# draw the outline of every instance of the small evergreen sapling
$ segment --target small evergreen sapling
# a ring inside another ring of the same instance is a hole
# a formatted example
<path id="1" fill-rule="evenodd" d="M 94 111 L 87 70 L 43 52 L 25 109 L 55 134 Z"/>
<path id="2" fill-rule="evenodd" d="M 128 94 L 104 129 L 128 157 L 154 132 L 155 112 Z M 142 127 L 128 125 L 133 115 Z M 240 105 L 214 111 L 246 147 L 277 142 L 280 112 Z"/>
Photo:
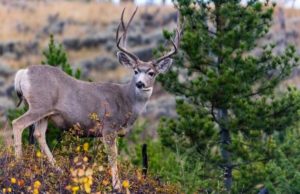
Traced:
<path id="1" fill-rule="evenodd" d="M 65 72 L 69 75 L 78 79 L 80 79 L 81 75 L 81 73 L 80 69 L 77 69 L 75 72 L 71 67 L 71 66 L 68 61 L 66 52 L 65 51 L 62 45 L 63 44 L 56 44 L 53 35 L 50 35 L 50 41 L 48 45 L 48 49 L 47 49 L 44 51 L 43 52 L 44 60 L 42 60 L 42 64 L 47 65 L 59 67 Z"/>

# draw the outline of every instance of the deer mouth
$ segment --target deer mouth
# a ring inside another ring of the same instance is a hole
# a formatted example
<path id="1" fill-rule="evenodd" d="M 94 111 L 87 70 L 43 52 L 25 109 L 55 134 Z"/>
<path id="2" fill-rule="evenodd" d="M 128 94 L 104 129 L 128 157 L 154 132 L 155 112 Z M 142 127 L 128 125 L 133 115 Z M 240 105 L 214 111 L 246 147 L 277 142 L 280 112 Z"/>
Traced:
<path id="1" fill-rule="evenodd" d="M 153 87 L 149 87 L 147 88 L 143 88 L 140 90 L 145 91 L 146 91 L 146 92 L 151 90 L 152 88 Z"/>

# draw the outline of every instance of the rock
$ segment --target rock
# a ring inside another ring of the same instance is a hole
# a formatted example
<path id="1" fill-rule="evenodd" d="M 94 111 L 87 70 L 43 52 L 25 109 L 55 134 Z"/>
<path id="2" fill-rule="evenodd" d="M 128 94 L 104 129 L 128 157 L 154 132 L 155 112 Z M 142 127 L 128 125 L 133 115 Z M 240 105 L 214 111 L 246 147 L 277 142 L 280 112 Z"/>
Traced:
<path id="1" fill-rule="evenodd" d="M 69 50 L 79 50 L 81 49 L 80 40 L 77 38 L 66 38 L 68 39 L 64 39 L 62 43 L 65 48 Z"/>
<path id="2" fill-rule="evenodd" d="M 14 102 L 10 99 L 12 98 L 4 97 L 0 97 L 0 114 L 5 112 L 7 110 L 11 108 L 14 108 L 15 106 Z"/>
<path id="3" fill-rule="evenodd" d="M 13 74 L 14 73 L 14 69 L 13 71 L 8 65 L 6 65 L 0 61 L 0 77 L 7 77 Z"/>
<path id="4" fill-rule="evenodd" d="M 0 43 L 0 56 L 3 55 L 9 54 L 13 55 L 16 59 L 18 59 L 24 55 L 28 53 L 38 53 L 38 47 L 39 45 L 37 41 L 22 43 L 24 42 L 17 42 L 10 41 L 6 42 Z"/>
<path id="5" fill-rule="evenodd" d="M 137 33 L 129 35 L 127 40 L 128 46 L 128 47 L 132 47 L 139 46 L 143 44 L 143 40 L 142 35 L 141 33 Z"/>
<path id="6" fill-rule="evenodd" d="M 65 48 L 69 50 L 79 50 L 83 48 L 93 48 L 101 46 L 105 47 L 106 43 L 114 40 L 112 36 L 105 33 L 103 34 L 98 34 L 94 36 L 88 36 L 80 39 L 78 38 L 70 38 L 63 40 L 63 43 L 62 43 Z"/>
<path id="7" fill-rule="evenodd" d="M 152 59 L 153 55 L 153 50 L 155 47 L 151 45 L 152 46 L 146 46 L 134 49 L 133 52 L 134 53 L 139 57 L 139 59 L 143 60 L 144 61 L 148 61 Z"/>
<path id="8" fill-rule="evenodd" d="M 4 86 L 5 82 L 5 81 L 4 77 L 0 76 L 0 87 Z M 0 94 L 1 96 L 1 92 Z M 0 68 L 1 68 L 1 67 L 0 66 Z M 0 69 L 0 71 L 1 71 L 1 70 Z"/>
<path id="9" fill-rule="evenodd" d="M 6 97 L 0 97 L 0 122 L 4 122 L 6 119 L 6 118 L 5 114 L 8 109 L 16 108 L 15 107 L 15 105 L 13 101 Z"/>
<path id="10" fill-rule="evenodd" d="M 85 48 L 97 47 L 98 46 L 102 44 L 104 45 L 104 44 L 111 38 L 107 37 L 107 34 L 98 34 L 98 35 L 91 37 L 85 37 L 85 38 L 81 40 L 81 46 Z"/>
<path id="11" fill-rule="evenodd" d="M 149 45 L 150 44 L 154 44 L 158 46 L 158 44 L 164 41 L 165 40 L 164 38 L 161 30 L 157 30 L 148 34 L 143 35 L 143 44 Z"/>
<path id="12" fill-rule="evenodd" d="M 9 41 L 5 42 L 2 42 L 0 45 L 0 55 L 4 55 L 6 53 L 11 53 L 15 52 L 16 45 L 18 44 L 17 42 Z"/>
<path id="13" fill-rule="evenodd" d="M 17 23 L 16 26 L 16 30 L 21 33 L 27 33 L 31 31 L 30 27 L 28 25 L 21 23 Z"/>
<path id="14" fill-rule="evenodd" d="M 63 33 L 66 22 L 59 19 L 59 13 L 56 13 L 56 14 L 48 16 L 48 23 L 43 29 L 43 33 L 47 35 L 54 34 L 61 34 Z"/>
<path id="15" fill-rule="evenodd" d="M 116 49 L 116 42 L 112 41 L 108 41 L 105 46 L 105 49 L 108 51 L 113 51 L 113 52 L 117 50 L 113 50 L 115 49 L 114 48 Z"/>
<path id="16" fill-rule="evenodd" d="M 11 97 L 12 97 L 15 92 L 14 85 L 12 85 L 8 86 L 5 90 L 5 92 L 6 96 Z"/>
<path id="17" fill-rule="evenodd" d="M 105 56 L 101 57 L 96 57 L 93 59 L 82 60 L 76 64 L 75 63 L 75 68 L 80 68 L 82 72 L 82 76 L 86 78 L 87 78 L 91 71 L 94 71 L 113 70 L 117 68 L 118 64 L 118 62 L 110 57 L 106 57 Z"/>
<path id="18" fill-rule="evenodd" d="M 169 117 L 173 118 L 176 117 L 176 110 L 175 112 L 176 104 L 175 97 L 173 96 L 169 96 L 162 96 L 156 99 L 151 100 L 147 105 L 143 115 L 144 116 L 149 117 L 147 116 L 154 117 L 154 119 L 158 119 L 163 116 Z"/>

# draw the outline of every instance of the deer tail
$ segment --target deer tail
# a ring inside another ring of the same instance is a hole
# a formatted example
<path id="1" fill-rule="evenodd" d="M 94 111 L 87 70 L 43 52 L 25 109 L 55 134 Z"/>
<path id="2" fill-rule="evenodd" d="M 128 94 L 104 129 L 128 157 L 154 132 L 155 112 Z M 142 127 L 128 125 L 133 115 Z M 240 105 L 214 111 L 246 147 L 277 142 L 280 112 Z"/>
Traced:
<path id="1" fill-rule="evenodd" d="M 16 106 L 19 107 L 24 99 L 22 90 L 21 85 L 22 78 L 24 77 L 25 69 L 20 69 L 22 70 L 17 71 L 16 76 L 15 74 L 14 86 L 17 96 L 19 100 L 19 101 Z"/>

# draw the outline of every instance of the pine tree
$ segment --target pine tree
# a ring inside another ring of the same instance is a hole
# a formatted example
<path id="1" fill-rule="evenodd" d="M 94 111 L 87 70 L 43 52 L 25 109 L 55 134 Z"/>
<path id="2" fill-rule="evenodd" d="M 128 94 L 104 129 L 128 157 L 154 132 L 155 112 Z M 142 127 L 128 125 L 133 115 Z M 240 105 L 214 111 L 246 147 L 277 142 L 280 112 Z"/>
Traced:
<path id="1" fill-rule="evenodd" d="M 195 165 L 202 165 L 202 170 L 197 173 L 197 177 L 203 180 L 198 189 L 204 192 L 243 192 L 256 191 L 260 188 L 255 186 L 266 183 L 267 165 L 271 162 L 276 160 L 275 136 L 279 134 L 283 135 L 299 120 L 300 94 L 295 88 L 279 89 L 279 84 L 290 75 L 292 69 L 299 64 L 294 47 L 289 46 L 281 53 L 274 52 L 275 44 L 263 44 L 261 40 L 268 32 L 271 25 L 274 5 L 267 1 L 263 3 L 257 0 L 249 0 L 243 5 L 240 0 L 178 0 L 174 3 L 185 20 L 185 28 L 181 43 L 181 51 L 171 71 L 159 79 L 165 89 L 177 96 L 176 109 L 179 118 L 173 119 L 163 119 L 160 125 L 159 130 L 162 143 L 174 151 L 188 156 L 186 172 L 193 172 Z"/>
<path id="2" fill-rule="evenodd" d="M 60 67 L 61 69 L 69 75 L 74 77 L 78 79 L 80 79 L 81 74 L 80 69 L 78 69 L 74 72 L 69 63 L 67 57 L 66 53 L 62 45 L 60 44 L 56 44 L 53 35 L 50 35 L 50 41 L 47 49 L 43 51 L 43 55 L 45 58 L 42 62 L 42 64 L 47 64 L 47 65 Z"/>

